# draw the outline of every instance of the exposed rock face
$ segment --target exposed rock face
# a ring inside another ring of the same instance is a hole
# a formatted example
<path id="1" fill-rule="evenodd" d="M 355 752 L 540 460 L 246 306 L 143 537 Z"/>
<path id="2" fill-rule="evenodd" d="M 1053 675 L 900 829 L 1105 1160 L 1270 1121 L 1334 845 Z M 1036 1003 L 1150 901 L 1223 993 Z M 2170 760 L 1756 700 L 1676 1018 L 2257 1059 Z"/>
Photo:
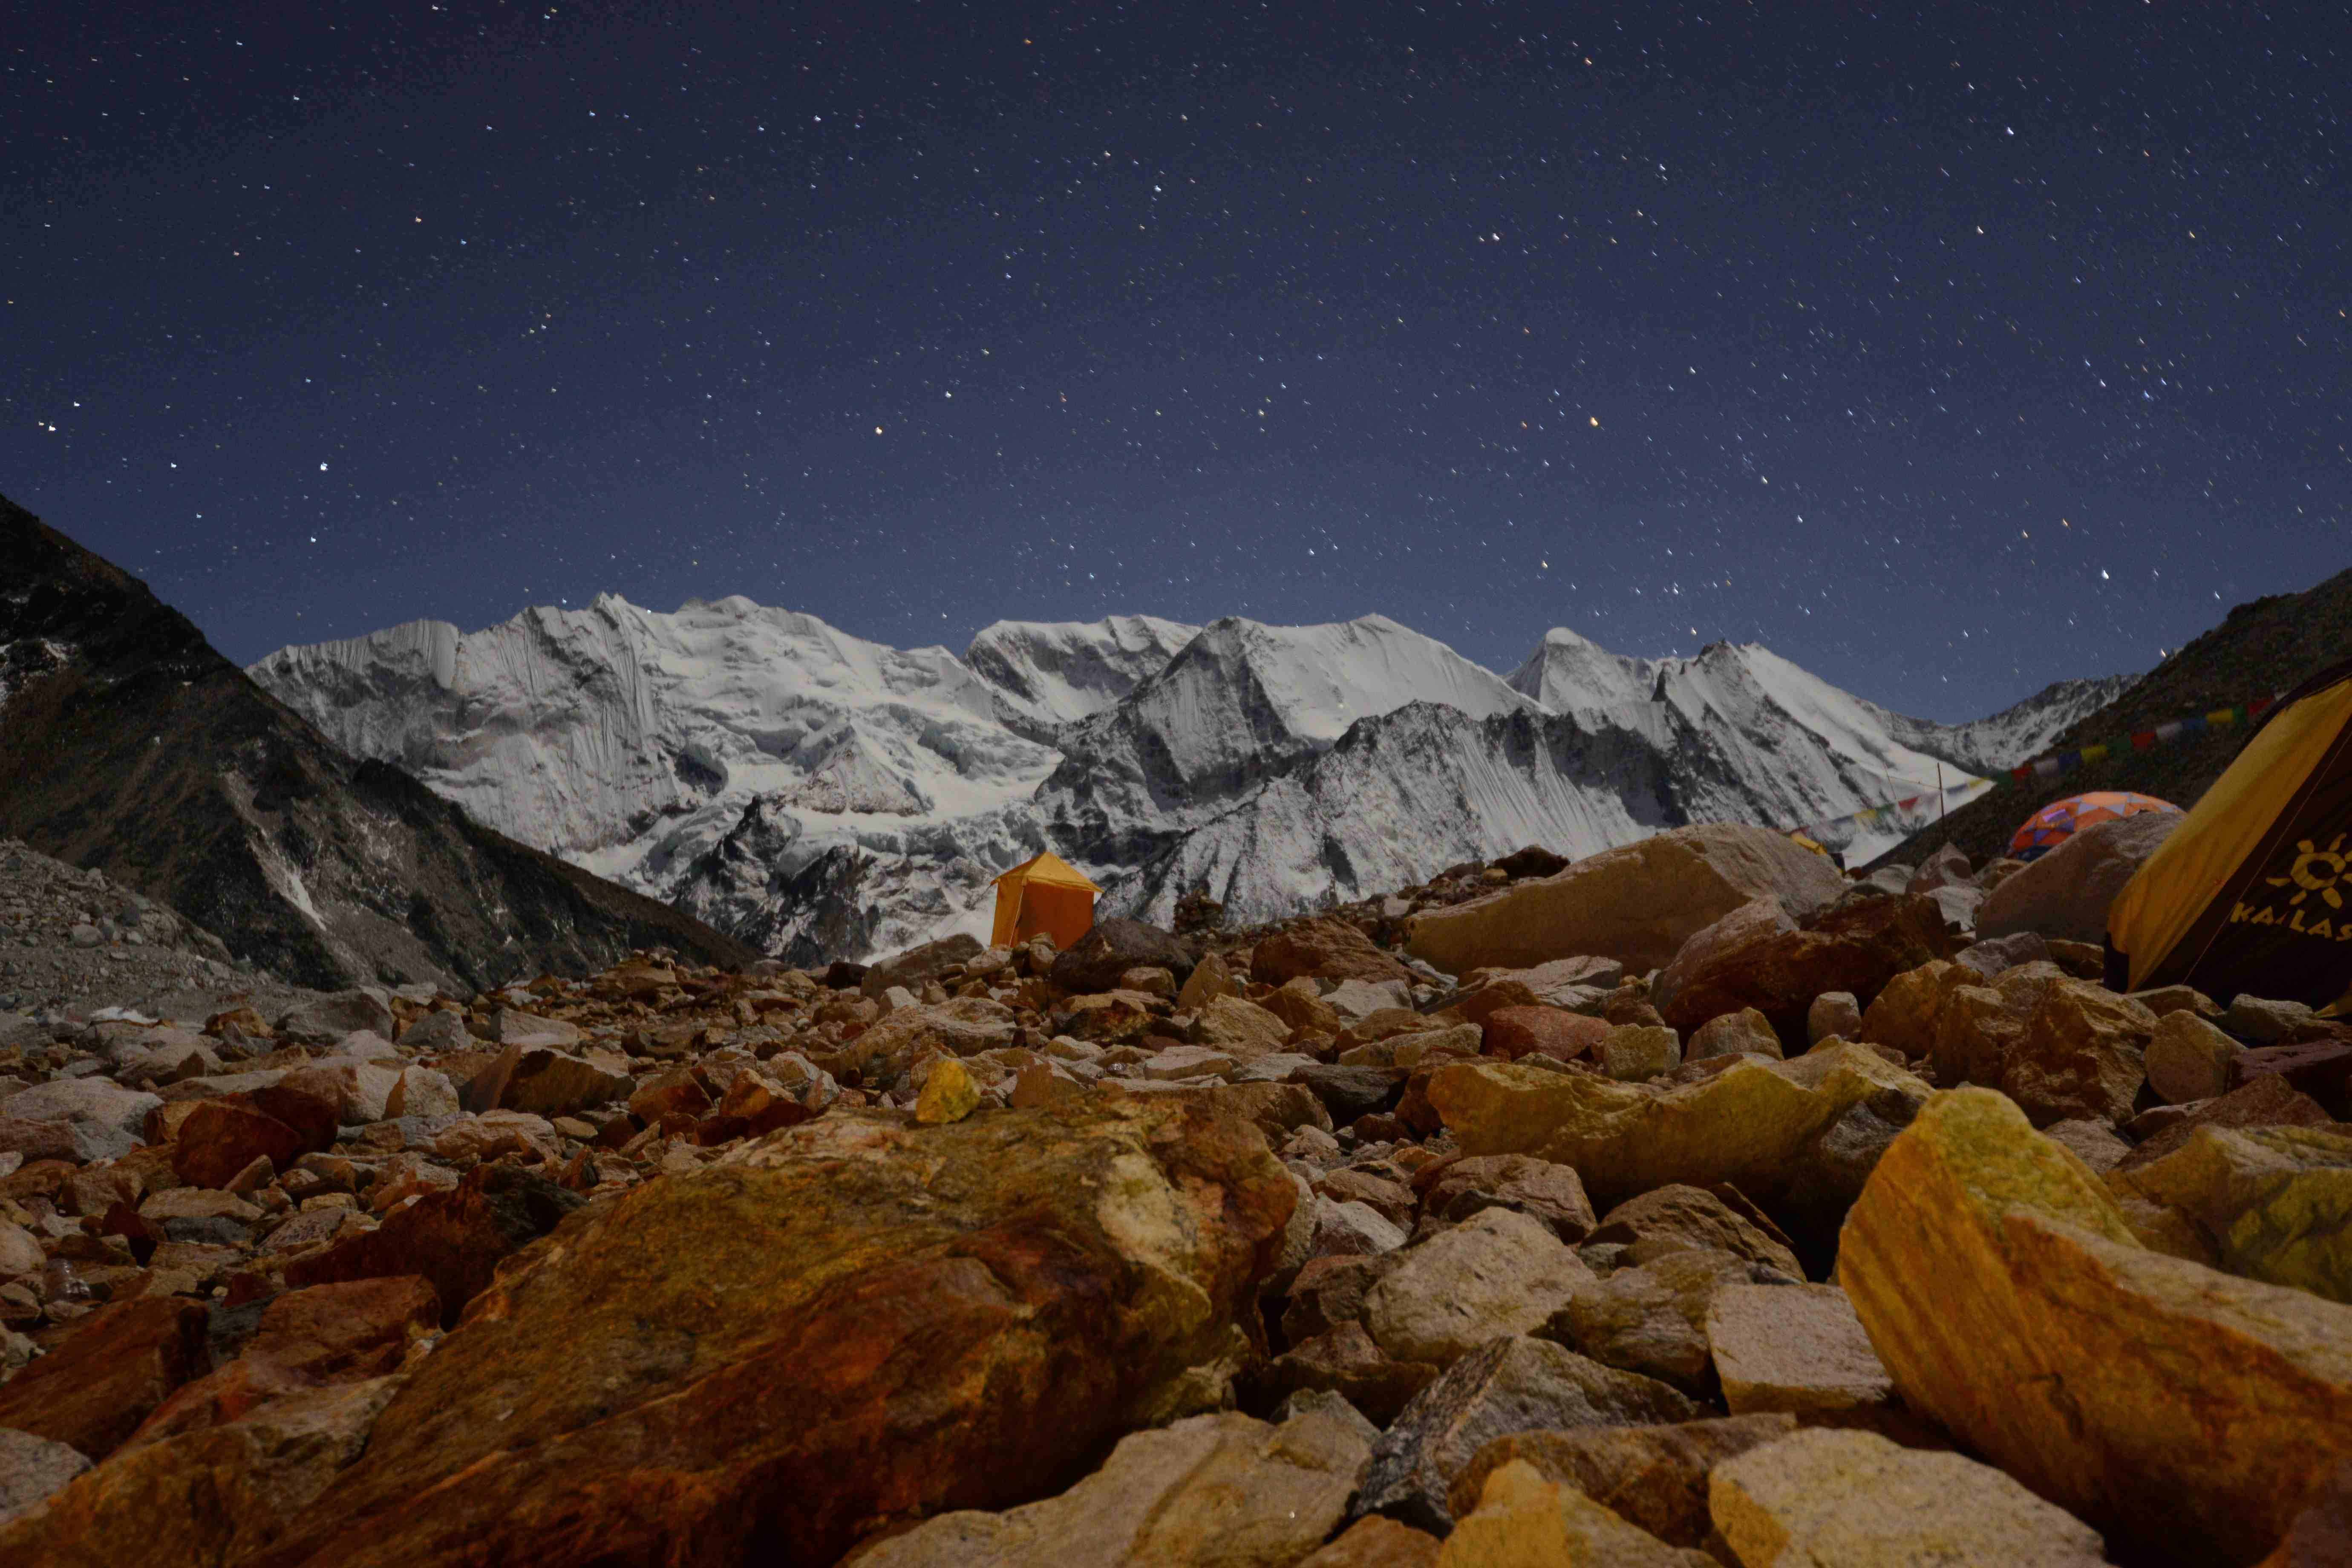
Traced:
<path id="1" fill-rule="evenodd" d="M 1961 1443 L 2109 1536 L 2187 1563 L 2251 1563 L 2267 1552 L 2352 1447 L 2352 1310 L 2300 1291 L 2235 1278 L 2142 1247 L 2099 1182 L 1999 1093 L 1970 1088 L 1937 1094 L 1888 1151 L 1843 1226 L 1839 1279 L 1906 1405 L 1942 1423 Z"/>
<path id="2" fill-rule="evenodd" d="M 2179 814 L 2145 812 L 2101 823 L 2077 833 L 1996 887 L 1977 912 L 1977 934 L 1989 940 L 2029 931 L 2049 939 L 2099 944 L 2105 939 L 2107 907 L 2184 818 Z"/>
<path id="3" fill-rule="evenodd" d="M 695 1174 L 648 1184 L 567 1227 L 477 1301 L 463 1330 L 424 1363 L 378 1422 L 363 1455 L 304 1516 L 271 1562 L 368 1564 L 506 1557 L 562 1565 L 667 1552 L 675 1562 L 830 1563 L 864 1531 L 913 1514 L 1009 1504 L 1069 1485 L 1129 1428 L 1210 1405 L 1251 1352 L 1236 1314 L 1273 1260 L 1294 1188 L 1245 1122 L 1189 1103 L 1130 1102 L 978 1114 L 948 1127 L 920 1128 L 896 1113 L 839 1111 L 779 1133 Z"/>
<path id="4" fill-rule="evenodd" d="M 1835 899 L 1845 884 L 1832 865 L 1769 830 L 1727 824 L 1676 829 L 1588 858 L 1550 878 L 1528 879 L 1486 898 L 1414 916 L 1407 939 L 1409 952 L 1456 974 L 1482 966 L 1523 968 L 1562 957 L 1588 954 L 1617 959 L 1636 972 L 1667 964 L 1688 938 L 1707 924 L 1759 897 L 1773 896 L 1791 915 L 1806 914 Z"/>
<path id="5" fill-rule="evenodd" d="M 0 646 L 64 649 L 55 665 L 9 677 L 11 698 L 0 712 L 0 830 L 62 860 L 97 868 L 213 931 L 240 958 L 305 984 L 332 988 L 397 978 L 482 987 L 550 970 L 584 971 L 655 944 L 733 966 L 751 960 L 751 950 L 669 909 L 488 830 L 390 764 L 353 761 L 256 685 L 137 581 L 0 498 L 0 577 L 13 591 L 0 605 Z"/>
<path id="6" fill-rule="evenodd" d="M 2000 1472 L 1955 1453 L 1919 1451 L 1864 1431 L 1810 1430 L 1732 1458 L 1712 1473 L 1711 1506 L 1718 1529 L 1742 1565 L 1807 1563 L 1867 1565 L 1931 1563 L 2024 1568 L 2101 1568 L 2107 1561 L 2100 1533 Z"/>

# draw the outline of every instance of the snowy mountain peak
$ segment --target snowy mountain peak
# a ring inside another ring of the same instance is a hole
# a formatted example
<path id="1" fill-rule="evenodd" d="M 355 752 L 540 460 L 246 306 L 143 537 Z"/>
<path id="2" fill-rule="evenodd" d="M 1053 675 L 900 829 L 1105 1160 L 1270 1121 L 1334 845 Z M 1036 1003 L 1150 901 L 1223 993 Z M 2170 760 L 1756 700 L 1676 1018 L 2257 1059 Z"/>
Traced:
<path id="1" fill-rule="evenodd" d="M 1093 623 L 997 621 L 977 634 L 965 652 L 964 663 L 994 688 L 1007 723 L 1043 735 L 1109 707 L 1161 668 L 1199 633 L 1199 627 L 1147 616 L 1124 614 Z"/>

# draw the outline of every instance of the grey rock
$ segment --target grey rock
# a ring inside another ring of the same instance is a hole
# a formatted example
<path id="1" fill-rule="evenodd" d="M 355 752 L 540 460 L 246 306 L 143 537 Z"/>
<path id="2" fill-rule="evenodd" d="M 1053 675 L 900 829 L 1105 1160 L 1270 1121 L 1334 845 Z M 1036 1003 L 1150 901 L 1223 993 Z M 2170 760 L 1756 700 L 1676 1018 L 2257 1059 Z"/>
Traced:
<path id="1" fill-rule="evenodd" d="M 384 993 L 369 986 L 320 994 L 288 1009 L 275 1023 L 279 1037 L 297 1043 L 332 1046 L 348 1035 L 363 1029 L 389 1037 L 397 1028 Z"/>
<path id="2" fill-rule="evenodd" d="M 1378 1442 L 1362 1478 L 1353 1516 L 1380 1513 L 1442 1536 L 1454 1528 L 1446 1500 L 1452 1482 L 1487 1441 L 1513 1433 L 1534 1430 L 1683 1422 L 1704 1413 L 1681 1393 L 1657 1380 L 1610 1368 L 1552 1342 L 1522 1336 L 1497 1338 L 1462 1358 L 1409 1404 Z"/>
<path id="3" fill-rule="evenodd" d="M 979 939 L 968 933 L 959 933 L 918 946 L 871 964 L 858 984 L 863 995 L 877 1001 L 895 984 L 917 993 L 924 982 L 936 979 L 949 967 L 964 965 L 987 951 Z"/>
<path id="4" fill-rule="evenodd" d="M 15 1428 L 0 1427 L 0 1522 L 38 1503 L 94 1467 L 89 1459 L 70 1446 Z"/>

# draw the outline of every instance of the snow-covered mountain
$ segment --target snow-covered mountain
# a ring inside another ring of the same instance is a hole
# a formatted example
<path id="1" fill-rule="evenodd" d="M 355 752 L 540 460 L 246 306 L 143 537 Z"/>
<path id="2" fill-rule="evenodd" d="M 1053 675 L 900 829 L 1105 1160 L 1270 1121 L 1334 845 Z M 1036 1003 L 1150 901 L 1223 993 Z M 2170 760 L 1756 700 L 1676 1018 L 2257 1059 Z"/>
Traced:
<path id="1" fill-rule="evenodd" d="M 795 960 L 893 949 L 947 930 L 984 928 L 992 875 L 1050 846 L 1105 882 L 1107 909 L 1165 917 L 1180 891 L 1203 884 L 1245 921 L 1418 880 L 1446 865 L 1538 842 L 1577 856 L 1688 821 L 1742 820 L 1792 826 L 1895 799 L 2020 760 L 2116 690 L 2119 682 L 2063 682 L 2009 712 L 1958 727 L 1910 719 L 1841 691 L 1758 646 L 1713 645 L 1692 658 L 1625 658 L 1557 629 L 1507 680 L 1387 617 L 1289 628 L 1230 618 L 1199 628 L 1139 616 L 1088 624 L 997 622 L 960 658 L 940 647 L 898 650 L 848 636 L 811 616 L 730 598 L 660 615 L 606 595 L 583 610 L 535 609 L 479 633 L 423 621 L 349 641 L 279 650 L 249 673 L 350 752 L 398 763 L 488 823 Z"/>

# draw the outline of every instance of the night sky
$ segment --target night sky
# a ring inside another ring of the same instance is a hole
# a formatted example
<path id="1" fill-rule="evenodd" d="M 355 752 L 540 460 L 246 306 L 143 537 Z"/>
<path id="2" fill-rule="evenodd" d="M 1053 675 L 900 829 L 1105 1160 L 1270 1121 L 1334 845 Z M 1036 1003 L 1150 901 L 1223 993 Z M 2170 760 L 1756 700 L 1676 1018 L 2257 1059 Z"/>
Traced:
<path id="1" fill-rule="evenodd" d="M 2250 596 L 2303 588 L 2352 562 L 2352 231 L 2346 13 L 2204 4 L 1976 6 L 1393 5 L 1255 6 L 16 5 L 0 41 L 0 490 L 144 578 L 236 658 L 428 616 L 472 627 L 608 590 L 656 608 L 739 592 L 893 644 L 963 643 L 989 620 L 1150 614 L 1307 622 L 1384 612 L 1507 671 L 1555 624 L 1630 654 L 1754 639 L 1877 701 L 1942 720 L 1987 713 L 2060 677 L 2143 668 Z"/>

